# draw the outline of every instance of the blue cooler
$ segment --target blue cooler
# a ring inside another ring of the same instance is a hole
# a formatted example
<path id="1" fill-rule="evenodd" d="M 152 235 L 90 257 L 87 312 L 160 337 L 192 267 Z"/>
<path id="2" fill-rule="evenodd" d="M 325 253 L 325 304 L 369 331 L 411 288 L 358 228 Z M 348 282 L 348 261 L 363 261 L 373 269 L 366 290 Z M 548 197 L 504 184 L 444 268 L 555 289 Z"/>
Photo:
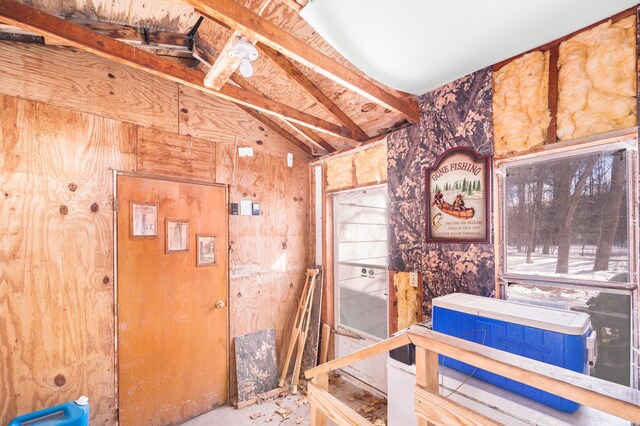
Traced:
<path id="1" fill-rule="evenodd" d="M 16 417 L 10 422 L 8 426 L 89 426 L 89 409 L 88 398 L 84 396 L 73 402 L 69 402 L 45 409 Z"/>
<path id="2" fill-rule="evenodd" d="M 466 294 L 456 293 L 433 299 L 433 330 L 501 350 L 585 374 L 589 374 L 589 365 L 592 360 L 591 353 L 595 351 L 595 333 L 591 327 L 590 316 L 585 313 L 524 304 Z M 441 364 L 526 397 L 570 414 L 579 408 L 579 404 L 524 384 L 461 362 L 451 358 L 440 355 L 438 360 Z"/>

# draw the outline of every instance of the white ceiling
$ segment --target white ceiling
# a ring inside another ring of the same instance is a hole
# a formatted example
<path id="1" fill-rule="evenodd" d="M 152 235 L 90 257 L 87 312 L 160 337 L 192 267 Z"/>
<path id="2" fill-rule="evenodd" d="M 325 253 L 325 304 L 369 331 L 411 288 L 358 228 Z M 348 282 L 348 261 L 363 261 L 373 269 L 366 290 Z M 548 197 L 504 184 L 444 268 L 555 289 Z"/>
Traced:
<path id="1" fill-rule="evenodd" d="M 420 95 L 463 76 L 559 38 L 635 5 L 637 0 L 379 0 L 312 0 L 302 9 L 301 16 L 341 54 L 368 75 L 390 87 Z"/>

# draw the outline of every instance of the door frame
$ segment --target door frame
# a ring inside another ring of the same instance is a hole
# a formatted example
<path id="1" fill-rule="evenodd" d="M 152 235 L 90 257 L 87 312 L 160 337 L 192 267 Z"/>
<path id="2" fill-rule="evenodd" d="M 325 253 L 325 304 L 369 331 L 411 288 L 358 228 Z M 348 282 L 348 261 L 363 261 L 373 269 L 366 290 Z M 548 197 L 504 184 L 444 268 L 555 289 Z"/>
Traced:
<path id="1" fill-rule="evenodd" d="M 112 203 L 113 221 L 113 273 L 114 281 L 113 285 L 114 345 L 114 380 L 115 398 L 116 424 L 120 425 L 119 418 L 120 399 L 119 386 L 119 365 L 118 314 L 118 287 L 119 283 L 118 270 L 118 224 L 117 215 L 121 206 L 119 207 L 117 185 L 119 176 L 126 176 L 145 179 L 150 179 L 171 182 L 201 185 L 215 187 L 224 188 L 225 192 L 225 205 L 226 233 L 227 241 L 229 241 L 229 185 L 211 182 L 189 179 L 141 173 L 112 169 L 113 175 L 112 187 L 113 193 Z M 230 304 L 230 260 L 228 255 L 225 267 L 226 297 L 225 303 L 227 307 L 226 314 L 226 348 L 227 390 L 226 404 L 228 404 L 231 396 L 230 347 L 231 338 L 230 334 L 231 328 L 230 319 L 230 313 L 231 309 Z M 226 249 L 228 252 L 228 244 Z"/>
<path id="2" fill-rule="evenodd" d="M 330 209 L 330 216 L 327 220 L 327 227 L 331 226 L 331 247 L 324 247 L 324 252 L 330 252 L 332 281 L 333 289 L 333 300 L 331 300 L 333 307 L 333 312 L 334 330 L 337 331 L 333 334 L 334 356 L 339 356 L 340 339 L 357 339 L 365 343 L 374 344 L 384 340 L 378 337 L 342 324 L 340 322 L 340 306 L 339 269 L 337 252 L 338 246 L 338 228 L 335 224 L 336 217 L 335 212 L 335 202 L 336 196 L 347 193 L 351 193 L 366 190 L 381 190 L 386 192 L 387 186 L 387 181 L 379 183 L 369 184 L 346 188 L 326 193 L 329 202 L 327 203 Z M 366 384 L 372 389 L 374 389 L 379 393 L 384 394 L 383 390 L 378 389 L 372 385 L 368 384 L 348 371 L 343 371 L 347 374 L 351 375 L 354 379 Z M 389 325 L 388 321 L 389 315 L 389 296 L 387 293 L 387 300 L 385 314 L 385 319 L 387 322 L 387 335 Z M 386 288 L 389 289 L 389 264 L 385 271 L 387 283 Z M 389 219 L 389 204 L 387 204 L 387 226 Z M 390 245 L 387 239 L 387 247 Z"/>

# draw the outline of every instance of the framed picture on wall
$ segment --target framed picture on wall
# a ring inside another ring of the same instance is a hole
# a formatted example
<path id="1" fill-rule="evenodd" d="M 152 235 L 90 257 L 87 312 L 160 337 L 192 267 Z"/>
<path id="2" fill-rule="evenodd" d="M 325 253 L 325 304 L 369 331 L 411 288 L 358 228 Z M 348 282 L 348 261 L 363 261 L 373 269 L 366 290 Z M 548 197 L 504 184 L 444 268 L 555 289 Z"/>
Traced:
<path id="1" fill-rule="evenodd" d="M 172 253 L 189 252 L 189 219 L 166 219 L 166 253 Z"/>
<path id="2" fill-rule="evenodd" d="M 158 232 L 158 203 L 146 202 L 140 202 L 130 201 L 130 238 L 157 238 Z"/>
<path id="3" fill-rule="evenodd" d="M 197 260 L 197 267 L 215 265 L 217 260 L 216 257 L 216 236 L 209 234 L 196 234 Z"/>
<path id="4" fill-rule="evenodd" d="M 425 169 L 425 206 L 426 242 L 467 243 L 485 243 L 489 241 L 490 205 L 490 172 L 491 164 L 489 156 L 478 156 L 473 149 L 465 147 L 449 149 L 439 157 L 432 168 Z"/>

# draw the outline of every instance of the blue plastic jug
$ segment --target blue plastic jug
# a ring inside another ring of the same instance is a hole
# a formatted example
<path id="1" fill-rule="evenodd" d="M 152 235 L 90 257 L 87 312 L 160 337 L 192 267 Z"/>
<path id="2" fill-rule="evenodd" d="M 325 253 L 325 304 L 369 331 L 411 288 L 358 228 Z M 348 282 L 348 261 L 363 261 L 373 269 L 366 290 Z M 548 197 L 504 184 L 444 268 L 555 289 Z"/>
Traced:
<path id="1" fill-rule="evenodd" d="M 89 426 L 89 406 L 87 397 L 81 397 L 73 402 L 69 402 L 45 409 L 20 416 L 13 419 L 8 426 Z"/>

